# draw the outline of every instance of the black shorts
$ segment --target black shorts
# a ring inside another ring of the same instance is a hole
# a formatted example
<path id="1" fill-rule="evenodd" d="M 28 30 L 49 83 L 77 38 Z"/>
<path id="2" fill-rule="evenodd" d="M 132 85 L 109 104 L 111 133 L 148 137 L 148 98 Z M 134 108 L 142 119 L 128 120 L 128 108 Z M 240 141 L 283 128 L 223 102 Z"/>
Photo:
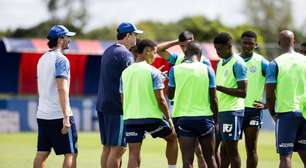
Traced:
<path id="1" fill-rule="evenodd" d="M 147 123 L 139 124 L 125 124 L 126 128 L 126 139 L 127 143 L 141 143 L 145 137 L 145 132 L 149 133 L 153 138 L 160 137 L 160 138 L 164 138 L 168 136 L 172 133 L 172 130 L 168 122 L 162 119 L 156 119 L 156 121 Z"/>
<path id="2" fill-rule="evenodd" d="M 277 117 L 275 129 L 276 141 L 276 145 L 277 151 L 281 156 L 285 156 L 292 153 L 294 151 L 305 151 L 306 149 L 306 120 L 301 116 L 303 115 L 299 112 L 288 112 L 284 113 L 277 113 Z"/>
<path id="3" fill-rule="evenodd" d="M 52 147 L 55 152 L 56 155 L 66 154 L 73 153 L 78 153 L 77 144 L 77 132 L 74 118 L 72 115 L 70 118 L 70 122 L 71 126 L 69 129 L 67 134 L 63 134 L 62 135 L 61 130 L 63 127 L 63 119 L 46 120 L 44 119 L 37 119 L 38 127 L 38 134 L 37 151 L 46 151 L 50 152 Z"/>
<path id="4" fill-rule="evenodd" d="M 119 146 L 126 147 L 125 128 L 123 119 L 123 115 L 106 115 L 102 113 L 98 112 L 98 117 L 100 134 L 101 142 L 103 145 L 114 146 Z"/>
<path id="5" fill-rule="evenodd" d="M 253 108 L 245 108 L 244 116 L 243 120 L 242 129 L 245 130 L 247 128 L 255 128 L 260 129 L 261 127 L 263 122 L 262 121 L 262 110 Z"/>
<path id="6" fill-rule="evenodd" d="M 242 138 L 241 134 L 242 130 L 243 116 L 237 115 L 237 111 L 229 111 L 227 112 L 220 112 L 218 113 L 219 123 L 219 129 L 218 138 L 222 141 L 237 141 L 241 139 Z"/>
<path id="7" fill-rule="evenodd" d="M 175 120 L 174 123 L 176 131 L 178 137 L 203 137 L 211 135 L 213 135 L 215 132 L 214 122 L 213 117 L 207 116 L 209 117 L 202 116 L 198 116 L 200 117 L 180 117 L 173 119 Z"/>

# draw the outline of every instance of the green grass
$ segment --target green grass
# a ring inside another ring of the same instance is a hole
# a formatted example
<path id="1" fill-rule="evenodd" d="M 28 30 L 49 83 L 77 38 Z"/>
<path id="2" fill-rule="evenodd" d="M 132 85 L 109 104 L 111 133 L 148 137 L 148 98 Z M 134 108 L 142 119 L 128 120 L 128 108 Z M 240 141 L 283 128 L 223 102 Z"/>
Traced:
<path id="1" fill-rule="evenodd" d="M 32 167 L 32 162 L 35 154 L 36 146 L 36 133 L 15 133 L 13 134 L 0 134 L 0 168 L 9 168 Z M 90 168 L 99 167 L 99 161 L 101 149 L 99 134 L 96 132 L 92 133 L 79 133 L 79 144 L 78 167 L 86 167 Z M 159 139 L 146 138 L 143 144 L 142 153 L 142 163 L 141 167 L 150 168 L 158 168 L 167 167 L 167 164 L 164 153 L 165 149 L 165 141 Z M 259 168 L 276 167 L 278 166 L 278 155 L 276 154 L 274 145 L 275 141 L 274 134 L 271 132 L 261 132 L 260 134 L 258 147 L 259 157 Z M 61 163 L 64 157 L 57 156 L 52 152 L 47 162 L 47 167 L 61 167 Z M 242 163 L 242 167 L 245 167 L 245 162 L 246 158 L 243 141 L 240 142 L 240 147 Z M 293 167 L 303 167 L 298 155 L 295 153 L 293 157 Z M 126 167 L 127 163 L 127 154 L 124 154 L 123 167 Z M 181 159 L 179 155 L 178 163 L 178 167 L 181 167 Z"/>

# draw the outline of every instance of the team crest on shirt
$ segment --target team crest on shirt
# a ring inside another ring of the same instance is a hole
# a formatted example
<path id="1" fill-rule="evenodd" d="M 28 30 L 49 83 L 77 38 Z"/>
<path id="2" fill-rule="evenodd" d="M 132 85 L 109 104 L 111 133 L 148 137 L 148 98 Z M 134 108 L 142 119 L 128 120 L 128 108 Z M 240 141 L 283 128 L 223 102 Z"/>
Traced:
<path id="1" fill-rule="evenodd" d="M 228 69 L 227 68 L 224 72 L 224 77 L 227 77 L 229 72 L 228 73 Z"/>
<path id="2" fill-rule="evenodd" d="M 255 73 L 257 69 L 256 66 L 251 66 L 250 68 L 250 72 Z"/>

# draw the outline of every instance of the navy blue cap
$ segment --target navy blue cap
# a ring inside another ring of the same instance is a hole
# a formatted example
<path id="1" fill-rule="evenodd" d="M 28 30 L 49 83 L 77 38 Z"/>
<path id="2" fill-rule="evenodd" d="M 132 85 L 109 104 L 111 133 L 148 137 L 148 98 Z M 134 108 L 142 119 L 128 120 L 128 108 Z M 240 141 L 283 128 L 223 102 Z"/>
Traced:
<path id="1" fill-rule="evenodd" d="M 65 26 L 61 25 L 56 25 L 54 26 L 49 30 L 48 35 L 47 37 L 50 38 L 57 38 L 66 36 L 70 37 L 75 35 L 77 33 L 73 32 L 70 32 Z"/>
<path id="2" fill-rule="evenodd" d="M 137 28 L 134 24 L 126 22 L 124 22 L 120 24 L 119 25 L 117 29 L 117 32 L 120 33 L 131 33 L 133 32 L 138 34 L 142 34 L 144 32 L 141 30 L 137 29 Z"/>

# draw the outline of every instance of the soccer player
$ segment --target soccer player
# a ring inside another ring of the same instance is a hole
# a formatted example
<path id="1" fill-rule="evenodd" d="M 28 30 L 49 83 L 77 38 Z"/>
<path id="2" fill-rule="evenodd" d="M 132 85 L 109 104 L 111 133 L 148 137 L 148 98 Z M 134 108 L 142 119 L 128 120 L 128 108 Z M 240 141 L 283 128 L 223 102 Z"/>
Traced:
<path id="1" fill-rule="evenodd" d="M 96 109 L 97 109 L 99 124 L 101 141 L 103 145 L 103 149 L 101 157 L 101 168 L 115 168 L 120 167 L 122 155 L 124 154 L 126 145 L 125 138 L 125 130 L 123 121 L 122 110 L 122 104 L 120 95 L 119 90 L 120 78 L 123 70 L 132 63 L 133 59 L 133 55 L 129 50 L 131 47 L 136 45 L 136 35 L 143 32 L 137 29 L 135 25 L 131 23 L 126 23 L 124 22 L 119 25 L 117 29 L 117 42 L 105 50 L 101 58 L 101 67 L 98 92 Z"/>
<path id="2" fill-rule="evenodd" d="M 183 62 L 184 56 L 184 54 L 172 53 L 168 52 L 167 49 L 177 45 L 179 45 L 182 51 L 184 52 L 186 48 L 186 44 L 191 41 L 194 41 L 195 39 L 193 33 L 192 33 L 188 31 L 182 31 L 184 32 L 180 33 L 177 40 L 169 41 L 158 44 L 158 54 L 163 58 L 168 61 L 171 65 L 172 66 L 177 65 Z M 201 59 L 202 62 L 208 65 L 211 65 L 209 60 L 204 56 L 202 56 Z"/>
<path id="3" fill-rule="evenodd" d="M 218 111 L 216 95 L 216 89 L 214 73 L 211 67 L 200 62 L 202 51 L 201 46 L 198 42 L 192 41 L 186 44 L 184 61 L 182 63 L 171 68 L 169 78 L 169 98 L 174 98 L 174 102 L 173 117 L 176 121 L 175 125 L 177 134 L 178 134 L 183 163 L 183 167 L 186 168 L 193 167 L 193 160 L 196 139 L 204 150 L 203 155 L 209 168 L 217 168 L 217 164 L 215 158 L 215 140 L 214 119 L 216 120 Z"/>
<path id="4" fill-rule="evenodd" d="M 300 106 L 300 98 L 305 94 L 306 88 L 306 68 L 306 57 L 294 51 L 294 35 L 292 31 L 286 30 L 280 31 L 279 40 L 279 44 L 282 54 L 271 62 L 267 71 L 266 84 L 267 103 L 271 116 L 276 122 L 276 145 L 277 151 L 280 157 L 280 161 L 279 168 L 292 168 L 291 161 L 293 151 L 297 151 L 305 167 L 306 167 L 306 145 L 305 141 L 306 137 L 306 121 L 302 116 Z"/>
<path id="5" fill-rule="evenodd" d="M 70 70 L 69 60 L 63 55 L 63 51 L 69 48 L 70 37 L 75 35 L 75 32 L 71 32 L 65 27 L 61 25 L 55 25 L 49 30 L 47 38 L 50 50 L 41 57 L 37 65 L 37 78 L 39 101 L 37 113 L 38 133 L 37 151 L 34 163 L 34 168 L 46 167 L 46 161 L 51 151 L 52 147 L 56 155 L 64 155 L 63 168 L 76 168 L 76 160 L 78 151 L 77 146 L 77 134 L 75 122 L 71 109 L 69 101 Z"/>
<path id="6" fill-rule="evenodd" d="M 306 55 L 306 42 L 303 42 L 300 47 L 300 53 L 304 55 L 305 57 Z"/>
<path id="7" fill-rule="evenodd" d="M 180 33 L 177 40 L 169 41 L 158 44 L 158 48 L 157 51 L 160 56 L 169 62 L 171 66 L 177 65 L 182 63 L 184 58 L 184 53 L 180 54 L 176 53 L 171 53 L 167 51 L 167 49 L 177 45 L 179 45 L 182 51 L 184 52 L 186 48 L 187 43 L 195 40 L 193 33 L 192 33 L 188 31 L 182 31 L 184 32 Z M 204 158 L 202 154 L 203 153 L 201 149 L 200 145 L 197 141 L 195 145 L 196 145 L 195 153 L 197 157 L 199 168 L 206 168 L 206 164 Z M 206 64 L 210 66 L 211 66 L 210 62 L 205 56 L 201 56 L 201 61 Z M 173 120 L 175 124 L 175 122 L 177 121 Z"/>
<path id="8" fill-rule="evenodd" d="M 140 41 L 137 47 L 138 51 L 136 62 L 122 72 L 120 91 L 122 93 L 123 105 L 123 116 L 126 129 L 126 138 L 129 148 L 129 155 L 128 168 L 133 168 L 140 167 L 140 151 L 145 132 L 148 132 L 154 138 L 159 137 L 164 139 L 167 141 L 166 154 L 169 168 L 175 168 L 176 166 L 178 149 L 176 136 L 174 130 L 172 120 L 168 109 L 167 102 L 164 96 L 163 90 L 164 86 L 161 71 L 150 65 L 153 61 L 156 54 L 156 43 L 145 38 L 144 40 Z"/>
<path id="9" fill-rule="evenodd" d="M 233 54 L 232 49 L 232 37 L 227 33 L 219 33 L 214 40 L 214 45 L 218 55 L 222 58 L 218 63 L 216 71 L 217 90 L 218 104 L 219 114 L 218 112 L 219 120 L 219 130 L 220 140 L 222 141 L 221 152 L 221 167 L 227 167 L 229 161 L 232 168 L 237 168 L 241 167 L 241 162 L 240 155 L 238 149 L 238 142 L 241 136 L 243 116 L 244 114 L 244 98 L 246 97 L 247 89 L 247 68 L 245 63 L 242 58 L 237 55 Z"/>
<path id="10" fill-rule="evenodd" d="M 247 157 L 247 168 L 256 168 L 258 163 L 257 148 L 257 141 L 259 130 L 261 126 L 262 109 L 259 109 L 253 106 L 258 103 L 263 104 L 262 101 L 265 83 L 266 70 L 269 64 L 269 62 L 262 56 L 254 52 L 254 50 L 257 46 L 257 36 L 255 32 L 251 31 L 246 31 L 242 33 L 240 43 L 241 47 L 241 51 L 240 55 L 246 63 L 248 70 L 247 76 L 248 80 L 247 95 L 245 99 L 245 109 L 243 123 L 242 128 L 244 132 L 245 136 L 245 142 Z"/>

